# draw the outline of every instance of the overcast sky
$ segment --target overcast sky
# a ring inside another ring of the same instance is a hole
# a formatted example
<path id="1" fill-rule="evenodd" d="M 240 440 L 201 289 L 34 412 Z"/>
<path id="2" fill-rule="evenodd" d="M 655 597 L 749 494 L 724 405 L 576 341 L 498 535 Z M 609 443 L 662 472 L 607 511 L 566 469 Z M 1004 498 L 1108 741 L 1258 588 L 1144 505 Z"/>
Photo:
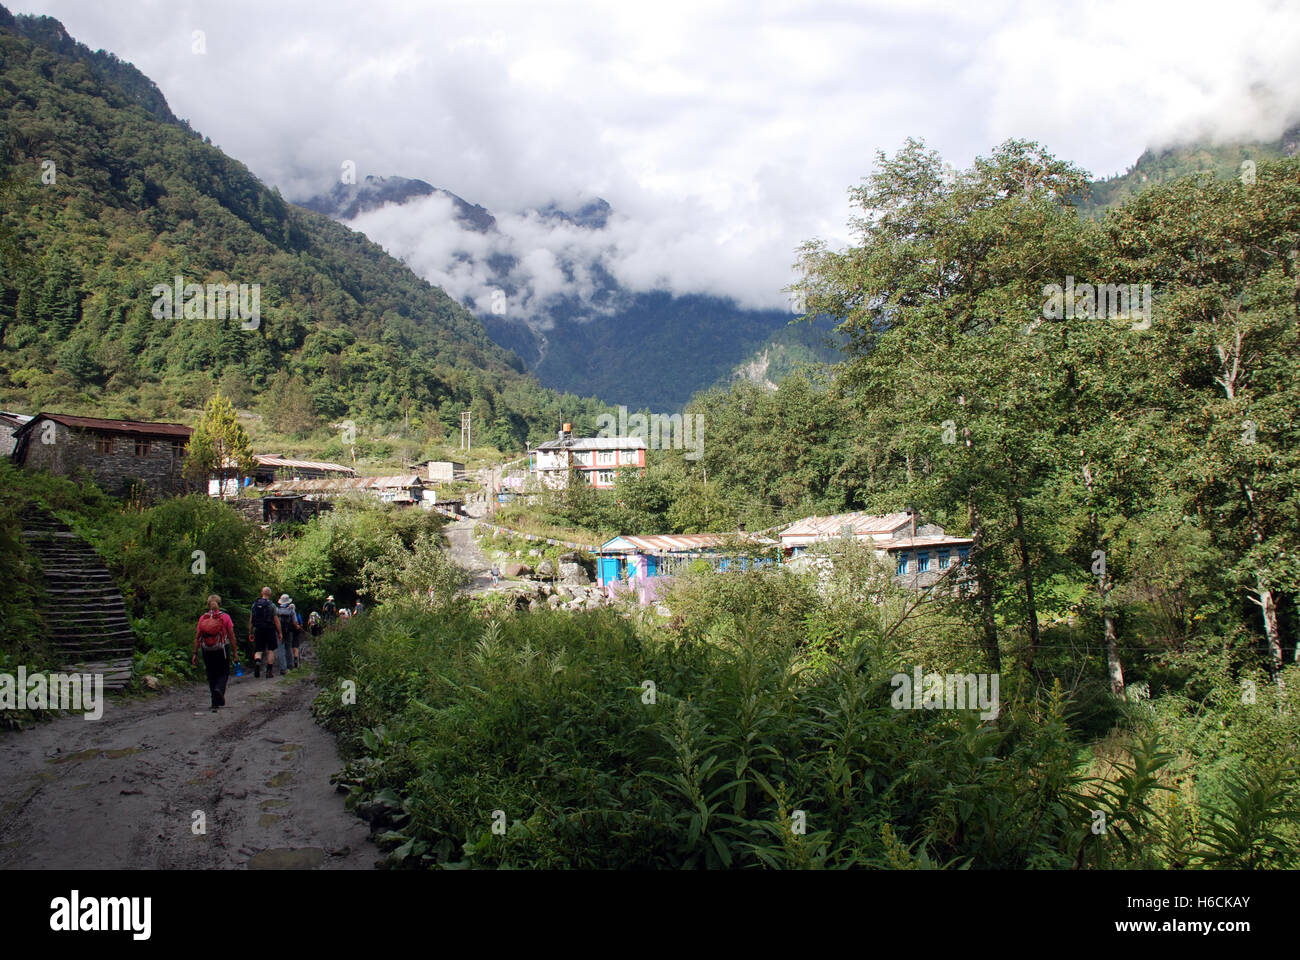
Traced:
<path id="1" fill-rule="evenodd" d="M 3 0 L 15 12 L 54 15 L 76 39 L 129 60 L 159 84 L 173 111 L 292 200 L 329 188 L 348 159 L 359 173 L 420 178 L 500 214 L 600 195 L 621 215 L 601 243 L 617 247 L 618 277 L 629 285 L 729 294 L 749 305 L 783 306 L 795 246 L 809 237 L 846 241 L 847 189 L 870 171 L 875 150 L 895 151 L 907 135 L 923 138 L 959 168 L 1009 137 L 1033 139 L 1100 176 L 1121 172 L 1147 147 L 1193 136 L 1274 138 L 1300 111 L 1300 15 L 1293 4 L 1260 0 L 1049 2 L 707 2 L 416 2 L 412 0 Z M 434 263 L 447 238 L 422 247 L 425 226 L 378 217 L 365 228 L 397 254 Z M 556 241 L 530 229 L 517 241 L 552 250 Z M 423 217 L 445 216 L 446 207 L 426 202 Z M 206 53 L 194 53 L 196 30 L 202 30 Z"/>

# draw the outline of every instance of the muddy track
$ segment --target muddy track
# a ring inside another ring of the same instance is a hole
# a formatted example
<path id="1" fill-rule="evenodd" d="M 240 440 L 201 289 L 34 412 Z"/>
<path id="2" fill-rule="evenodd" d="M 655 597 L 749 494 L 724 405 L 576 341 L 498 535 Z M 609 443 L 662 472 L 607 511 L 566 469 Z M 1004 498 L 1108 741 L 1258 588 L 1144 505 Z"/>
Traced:
<path id="1" fill-rule="evenodd" d="M 225 709 L 209 712 L 206 683 L 188 684 L 144 701 L 109 700 L 99 721 L 73 715 L 20 732 L 0 733 L 0 869 L 242 869 L 275 868 L 370 869 L 379 857 L 365 823 L 344 811 L 343 798 L 328 781 L 342 765 L 333 738 L 312 719 L 309 706 L 318 689 L 307 667 L 273 679 L 232 676 Z"/>

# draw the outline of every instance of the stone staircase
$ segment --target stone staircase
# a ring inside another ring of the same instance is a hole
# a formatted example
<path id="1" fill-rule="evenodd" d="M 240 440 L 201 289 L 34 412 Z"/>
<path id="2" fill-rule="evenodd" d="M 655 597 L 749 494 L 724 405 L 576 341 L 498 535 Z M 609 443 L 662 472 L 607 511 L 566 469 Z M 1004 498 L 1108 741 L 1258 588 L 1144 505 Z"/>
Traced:
<path id="1" fill-rule="evenodd" d="M 95 551 L 58 519 L 48 513 L 32 511 L 22 517 L 22 536 L 27 547 L 40 561 L 48 598 L 41 614 L 50 631 L 50 641 L 62 659 L 61 670 L 103 674 L 105 689 L 119 689 L 130 683 L 135 639 L 122 594 Z"/>

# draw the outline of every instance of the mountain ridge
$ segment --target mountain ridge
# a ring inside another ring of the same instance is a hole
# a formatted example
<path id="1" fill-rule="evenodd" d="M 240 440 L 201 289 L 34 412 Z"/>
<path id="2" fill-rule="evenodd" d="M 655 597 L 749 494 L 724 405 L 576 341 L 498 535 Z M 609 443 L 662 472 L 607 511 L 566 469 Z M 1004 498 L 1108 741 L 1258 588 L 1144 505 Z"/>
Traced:
<path id="1" fill-rule="evenodd" d="M 139 71 L 107 54 L 91 54 L 51 18 L 16 18 L 0 6 L 0 96 L 9 106 L 0 135 L 4 206 L 0 212 L 0 403 L 22 409 L 51 408 L 144 418 L 175 418 L 218 389 L 284 420 L 293 435 L 342 418 L 415 423 L 434 438 L 458 432 L 460 410 L 474 412 L 476 438 L 510 449 L 551 433 L 556 422 L 589 420 L 601 407 L 595 400 L 554 394 L 524 372 L 522 361 L 494 343 L 475 316 L 364 237 L 329 218 L 291 204 L 165 108 L 165 99 Z M 153 290 L 171 286 L 178 275 L 193 283 L 245 284 L 260 288 L 260 321 L 251 328 L 217 314 L 175 322 L 159 313 Z"/>

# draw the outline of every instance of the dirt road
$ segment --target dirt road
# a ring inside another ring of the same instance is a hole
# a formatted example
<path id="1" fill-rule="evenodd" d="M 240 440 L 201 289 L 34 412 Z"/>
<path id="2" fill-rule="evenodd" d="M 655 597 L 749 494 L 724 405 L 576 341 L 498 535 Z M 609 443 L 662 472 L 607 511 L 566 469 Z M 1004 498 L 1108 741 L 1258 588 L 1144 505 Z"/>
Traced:
<path id="1" fill-rule="evenodd" d="M 342 766 L 333 737 L 315 723 L 308 709 L 317 689 L 308 667 L 273 678 L 231 677 L 225 709 L 210 713 L 206 683 L 189 684 L 143 701 L 109 701 L 99 721 L 70 716 L 17 733 L 0 733 L 0 869 L 240 869 L 285 868 L 370 869 L 381 854 L 368 840 L 367 824 L 344 811 L 343 798 L 328 781 Z M 195 832 L 201 813 L 205 832 Z"/>

